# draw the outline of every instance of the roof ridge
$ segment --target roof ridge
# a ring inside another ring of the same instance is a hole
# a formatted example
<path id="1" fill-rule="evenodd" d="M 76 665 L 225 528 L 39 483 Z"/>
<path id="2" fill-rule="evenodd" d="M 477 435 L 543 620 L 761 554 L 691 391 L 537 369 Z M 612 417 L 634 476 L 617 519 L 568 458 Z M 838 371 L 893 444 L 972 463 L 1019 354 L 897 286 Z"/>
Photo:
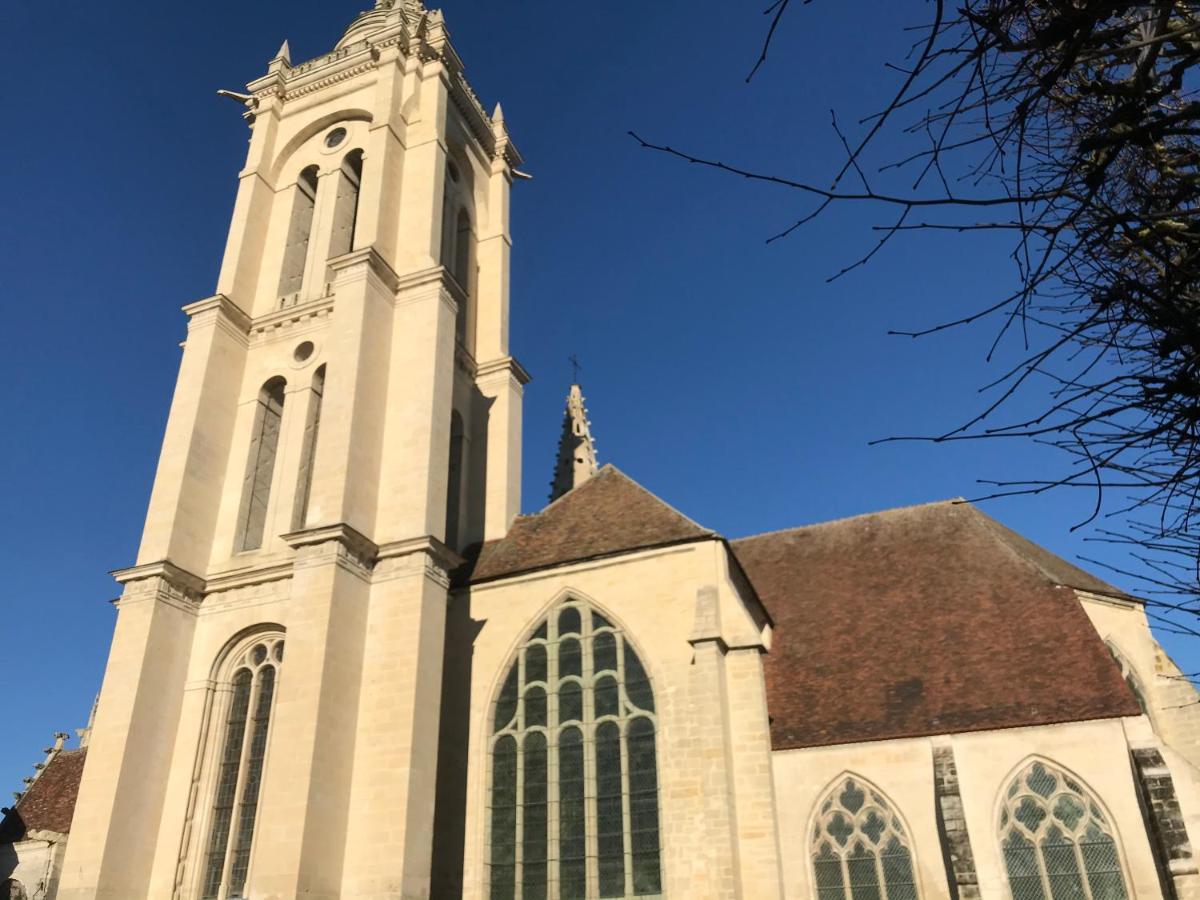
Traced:
<path id="1" fill-rule="evenodd" d="M 788 527 L 745 536 L 731 540 L 734 544 L 796 532 L 836 525 L 876 516 L 888 515 L 932 507 L 950 505 L 955 506 L 964 505 L 974 510 L 974 506 L 968 499 L 960 497 L 931 501 L 852 515 L 824 521 Z"/>
<path id="2" fill-rule="evenodd" d="M 600 470 L 609 469 L 626 479 L 635 486 L 696 528 L 711 535 L 719 535 L 717 531 L 701 524 L 692 518 L 656 493 L 647 488 L 634 478 L 629 475 L 612 463 L 608 463 Z"/>
<path id="3" fill-rule="evenodd" d="M 27 776 L 23 779 L 24 791 L 12 793 L 17 807 L 31 789 L 64 750 L 65 742 L 69 739 L 70 735 L 64 732 L 54 732 L 55 743 L 50 747 L 44 749 L 45 759 L 34 766 L 35 774 L 31 776 Z"/>

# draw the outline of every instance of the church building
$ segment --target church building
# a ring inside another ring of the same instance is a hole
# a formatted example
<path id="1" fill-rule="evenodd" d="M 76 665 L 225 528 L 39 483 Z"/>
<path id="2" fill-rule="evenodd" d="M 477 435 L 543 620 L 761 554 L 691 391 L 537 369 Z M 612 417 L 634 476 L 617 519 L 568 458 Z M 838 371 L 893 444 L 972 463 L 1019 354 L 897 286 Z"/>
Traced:
<path id="1" fill-rule="evenodd" d="M 522 394 L 529 375 L 509 353 L 510 194 L 523 164 L 499 105 L 489 115 L 468 82 L 441 13 L 416 0 L 380 0 L 356 18 L 329 54 L 294 63 L 286 44 L 241 96 L 251 137 L 215 295 L 186 306 L 187 336 L 137 562 L 115 575 L 122 588 L 109 661 L 85 748 L 67 751 L 60 740 L 0 828 L 0 897 L 45 900 L 584 900 L 1200 900 L 1200 871 L 1189 835 L 1200 835 L 1200 697 L 1151 635 L 1143 602 L 1027 541 L 964 501 L 952 500 L 732 540 L 690 519 L 613 466 L 598 467 L 581 388 L 570 387 L 550 505 L 521 517 Z"/>

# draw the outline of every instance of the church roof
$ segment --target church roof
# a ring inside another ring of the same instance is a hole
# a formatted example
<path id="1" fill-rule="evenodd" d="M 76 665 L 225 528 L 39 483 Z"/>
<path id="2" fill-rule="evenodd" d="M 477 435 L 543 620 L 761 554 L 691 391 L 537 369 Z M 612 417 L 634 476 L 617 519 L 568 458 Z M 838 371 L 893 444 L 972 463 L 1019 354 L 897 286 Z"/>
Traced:
<path id="1" fill-rule="evenodd" d="M 470 574 L 470 582 L 476 583 L 536 570 L 653 547 L 717 537 L 715 533 L 697 524 L 639 485 L 612 465 L 606 465 L 594 476 L 535 515 L 519 517 L 504 538 L 484 544 Z"/>
<path id="2" fill-rule="evenodd" d="M 0 843 L 10 843 L 22 840 L 28 832 L 43 831 L 67 834 L 70 830 L 86 756 L 87 749 L 59 751 L 0 823 Z"/>
<path id="3" fill-rule="evenodd" d="M 774 643 L 764 660 L 775 750 L 1138 715 L 1139 707 L 1075 595 L 1073 588 L 1120 597 L 1129 596 L 1010 531 L 966 502 L 946 501 L 747 538 L 733 543 L 734 551 L 776 624 Z"/>

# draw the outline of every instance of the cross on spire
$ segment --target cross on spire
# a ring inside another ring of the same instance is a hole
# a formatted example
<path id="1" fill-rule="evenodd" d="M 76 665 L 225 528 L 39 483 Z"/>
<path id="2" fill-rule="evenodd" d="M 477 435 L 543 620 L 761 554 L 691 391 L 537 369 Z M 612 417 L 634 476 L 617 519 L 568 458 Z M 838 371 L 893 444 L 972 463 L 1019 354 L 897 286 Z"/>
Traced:
<path id="1" fill-rule="evenodd" d="M 572 366 L 573 373 L 572 382 L 574 384 L 579 384 L 579 375 L 583 368 L 576 354 L 572 354 L 568 359 Z"/>

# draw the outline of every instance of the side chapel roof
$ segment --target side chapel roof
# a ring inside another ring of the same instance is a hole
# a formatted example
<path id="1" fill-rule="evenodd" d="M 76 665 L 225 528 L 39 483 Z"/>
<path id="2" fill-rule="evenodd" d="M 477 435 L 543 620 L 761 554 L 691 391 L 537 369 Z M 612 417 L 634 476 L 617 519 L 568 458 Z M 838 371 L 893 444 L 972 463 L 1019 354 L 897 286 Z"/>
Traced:
<path id="1" fill-rule="evenodd" d="M 764 663 L 775 750 L 1138 715 L 1139 707 L 1074 593 L 1074 588 L 1119 597 L 1129 596 L 1021 537 L 963 501 L 947 501 L 757 536 L 734 542 L 734 551 L 776 622 L 775 641 Z"/>
<path id="2" fill-rule="evenodd" d="M 1129 595 L 1025 539 L 964 501 L 946 501 L 744 538 L 729 545 L 774 624 L 772 647 L 764 661 L 773 748 L 777 750 L 1140 715 L 1140 708 L 1074 593 L 1076 589 L 1129 600 Z M 719 539 L 610 465 L 536 515 L 519 517 L 505 538 L 485 544 L 460 582 L 480 583 L 586 560 L 687 541 Z"/>
<path id="3" fill-rule="evenodd" d="M 87 752 L 86 748 L 63 750 L 57 752 L 22 796 L 16 805 L 0 822 L 0 844 L 21 841 L 28 833 L 40 831 L 69 834 Z"/>
<path id="4" fill-rule="evenodd" d="M 507 535 L 502 539 L 483 544 L 469 577 L 473 584 L 531 571 L 658 546 L 717 537 L 715 533 L 695 523 L 638 484 L 612 465 L 606 465 L 596 475 L 534 515 L 518 517 Z"/>

